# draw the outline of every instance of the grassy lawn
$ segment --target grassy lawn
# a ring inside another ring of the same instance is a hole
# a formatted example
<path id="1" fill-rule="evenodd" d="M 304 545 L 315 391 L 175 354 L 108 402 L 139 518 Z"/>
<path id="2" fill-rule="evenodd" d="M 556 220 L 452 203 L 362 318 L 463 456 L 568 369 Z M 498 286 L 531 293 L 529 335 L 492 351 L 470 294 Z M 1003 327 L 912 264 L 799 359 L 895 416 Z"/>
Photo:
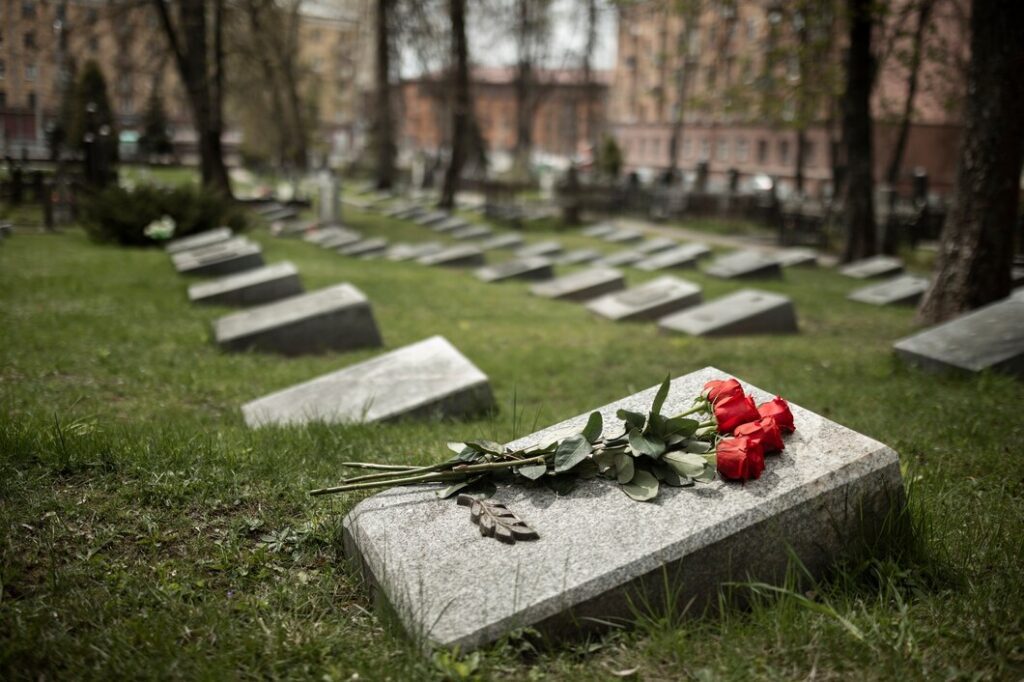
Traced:
<path id="1" fill-rule="evenodd" d="M 516 639 L 488 648 L 464 666 L 485 679 L 607 679 L 635 668 L 638 679 L 798 678 L 1019 679 L 1024 675 L 1024 418 L 1024 384 L 1004 377 L 942 378 L 907 369 L 893 359 L 890 343 L 914 329 L 913 310 L 870 308 L 844 299 L 859 283 L 824 270 L 789 270 L 784 281 L 757 284 L 794 298 L 803 332 L 793 337 L 704 340 L 659 334 L 653 324 L 618 324 L 593 318 L 581 306 L 536 299 L 520 284 L 483 285 L 470 275 L 407 264 L 347 259 L 300 241 L 274 239 L 258 228 L 268 262 L 289 258 L 298 265 L 307 289 L 349 280 L 369 295 L 388 350 L 442 333 L 489 375 L 501 410 L 475 422 L 247 430 L 238 406 L 256 396 L 377 355 L 372 351 L 299 358 L 220 353 L 210 340 L 210 321 L 227 311 L 189 306 L 185 286 L 162 251 L 96 246 L 75 229 L 60 235 L 20 234 L 0 244 L 0 677 L 5 679 L 266 678 L 401 680 L 456 676 L 451 657 L 436 663 L 419 656 L 388 616 L 378 612 L 341 553 L 340 520 L 363 494 L 311 500 L 306 491 L 338 480 L 342 460 L 431 461 L 446 456 L 445 441 L 481 436 L 503 441 L 648 387 L 664 378 L 713 364 L 890 445 L 901 453 L 911 487 L 915 542 L 837 566 L 827 580 L 782 594 L 754 596 L 752 605 L 685 620 L 660 612 L 641 614 L 636 626 L 581 644 L 547 646 Z M 435 237 L 429 230 L 350 211 L 350 223 L 368 233 L 420 240 Z M 709 299 L 741 287 L 688 272 Z M 595 239 L 558 235 L 569 246 L 601 246 Z M 631 269 L 632 283 L 652 277 Z"/>

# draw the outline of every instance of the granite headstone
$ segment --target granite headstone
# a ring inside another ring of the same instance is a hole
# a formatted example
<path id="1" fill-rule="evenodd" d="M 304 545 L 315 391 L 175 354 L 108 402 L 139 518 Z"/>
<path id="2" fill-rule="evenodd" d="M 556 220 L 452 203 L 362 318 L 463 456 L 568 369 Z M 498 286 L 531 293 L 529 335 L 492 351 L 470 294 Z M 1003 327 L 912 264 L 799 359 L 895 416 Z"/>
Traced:
<path id="1" fill-rule="evenodd" d="M 607 294 L 588 303 L 586 308 L 599 315 L 616 321 L 633 320 L 650 320 L 659 318 L 673 312 L 699 304 L 702 299 L 701 287 L 693 283 L 669 275 L 665 275 L 620 292 Z"/>
<path id="2" fill-rule="evenodd" d="M 665 331 L 679 332 L 694 336 L 717 336 L 796 333 L 798 329 L 794 306 L 788 297 L 771 292 L 749 289 L 745 289 L 701 305 L 661 318 L 658 326 Z"/>

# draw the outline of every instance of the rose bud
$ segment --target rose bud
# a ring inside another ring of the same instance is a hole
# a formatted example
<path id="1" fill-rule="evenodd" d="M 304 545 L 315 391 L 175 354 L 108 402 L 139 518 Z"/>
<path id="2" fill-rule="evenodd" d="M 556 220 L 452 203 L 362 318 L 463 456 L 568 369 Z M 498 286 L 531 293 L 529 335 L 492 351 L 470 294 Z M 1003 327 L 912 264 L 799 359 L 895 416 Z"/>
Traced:
<path id="1" fill-rule="evenodd" d="M 790 410 L 788 403 L 782 398 L 777 396 L 776 398 L 759 406 L 757 410 L 761 417 L 772 417 L 781 430 L 788 433 L 792 433 L 795 429 L 793 414 Z"/>
<path id="2" fill-rule="evenodd" d="M 725 478 L 736 480 L 758 479 L 764 468 L 764 458 L 762 449 L 760 445 L 748 437 L 736 437 L 719 441 L 716 450 L 717 471 Z"/>
<path id="3" fill-rule="evenodd" d="M 704 391 L 707 398 L 710 402 L 714 403 L 721 398 L 728 396 L 743 396 L 743 390 L 738 381 L 734 379 L 726 380 L 715 380 L 707 382 L 704 387 Z"/>
<path id="4" fill-rule="evenodd" d="M 765 454 L 781 451 L 784 447 L 781 431 L 774 419 L 770 417 L 765 417 L 758 421 L 741 425 L 734 430 L 734 435 L 747 437 L 759 443 L 762 447 Z"/>
<path id="5" fill-rule="evenodd" d="M 718 400 L 714 405 L 714 413 L 719 433 L 732 433 L 735 428 L 746 423 L 759 420 L 760 416 L 752 397 L 743 395 L 729 395 Z"/>

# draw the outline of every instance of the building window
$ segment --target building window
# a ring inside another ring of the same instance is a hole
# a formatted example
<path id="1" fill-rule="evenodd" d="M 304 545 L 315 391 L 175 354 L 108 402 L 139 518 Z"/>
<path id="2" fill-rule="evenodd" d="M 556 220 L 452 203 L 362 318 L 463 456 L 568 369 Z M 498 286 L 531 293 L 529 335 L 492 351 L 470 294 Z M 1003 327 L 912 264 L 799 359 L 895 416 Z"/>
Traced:
<path id="1" fill-rule="evenodd" d="M 816 148 L 814 142 L 806 140 L 804 148 L 804 157 L 805 165 L 809 167 L 815 165 L 815 156 Z"/>
<path id="2" fill-rule="evenodd" d="M 757 144 L 757 162 L 762 165 L 767 163 L 768 157 L 768 144 L 766 140 L 760 139 Z"/>
<path id="3" fill-rule="evenodd" d="M 711 150 L 711 144 L 709 139 L 705 138 L 701 140 L 700 160 L 705 161 L 710 160 Z"/>
<path id="4" fill-rule="evenodd" d="M 729 154 L 729 149 L 728 140 L 721 139 L 717 141 L 716 150 L 716 160 L 724 162 L 728 160 Z"/>
<path id="5" fill-rule="evenodd" d="M 35 92 L 29 92 L 27 98 L 28 108 L 34 111 L 36 107 L 37 98 Z"/>
<path id="6" fill-rule="evenodd" d="M 744 163 L 748 161 L 749 155 L 748 141 L 744 138 L 739 138 L 736 143 L 736 161 L 739 162 Z"/>
<path id="7" fill-rule="evenodd" d="M 686 138 L 683 142 L 683 154 L 684 158 L 691 158 L 692 154 L 692 139 Z"/>
<path id="8" fill-rule="evenodd" d="M 747 41 L 753 42 L 757 39 L 757 35 L 758 23 L 756 18 L 752 17 L 747 19 L 746 25 L 747 33 Z"/>
<path id="9" fill-rule="evenodd" d="M 34 18 L 36 13 L 34 0 L 22 0 L 22 17 L 25 19 L 29 19 Z"/>
<path id="10" fill-rule="evenodd" d="M 25 81 L 35 82 L 37 75 L 37 67 L 35 63 L 30 63 L 25 66 Z"/>
<path id="11" fill-rule="evenodd" d="M 25 33 L 23 39 L 25 49 L 36 49 L 36 44 L 35 35 L 33 31 L 29 31 Z"/>
<path id="12" fill-rule="evenodd" d="M 780 165 L 785 165 L 789 163 L 789 140 L 778 140 L 778 161 Z"/>

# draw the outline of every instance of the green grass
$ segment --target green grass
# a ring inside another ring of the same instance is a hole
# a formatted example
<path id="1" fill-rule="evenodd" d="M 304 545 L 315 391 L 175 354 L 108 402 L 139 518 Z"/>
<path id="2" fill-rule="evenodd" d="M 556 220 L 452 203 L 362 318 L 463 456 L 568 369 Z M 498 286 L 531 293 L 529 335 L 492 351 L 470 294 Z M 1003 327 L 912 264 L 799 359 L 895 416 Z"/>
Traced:
<path id="1" fill-rule="evenodd" d="M 60 235 L 19 235 L 0 245 L 0 676 L 6 679 L 231 678 L 418 679 L 458 673 L 450 657 L 438 665 L 418 655 L 387 616 L 380 614 L 341 554 L 340 519 L 363 495 L 311 500 L 306 491 L 338 480 L 342 460 L 430 461 L 445 455 L 445 441 L 484 436 L 501 440 L 544 426 L 704 365 L 715 365 L 895 447 L 908 468 L 915 533 L 901 544 L 843 564 L 817 585 L 796 581 L 782 593 L 741 585 L 730 590 L 752 603 L 741 609 L 724 597 L 721 612 L 683 620 L 654 606 L 631 627 L 585 643 L 548 647 L 517 638 L 486 649 L 477 662 L 477 676 L 510 679 L 606 679 L 635 668 L 642 679 L 796 678 L 1019 679 L 1024 675 L 1024 478 L 1019 464 L 1024 460 L 1024 385 L 1004 377 L 942 378 L 907 369 L 892 359 L 891 342 L 914 329 L 912 310 L 867 307 L 844 299 L 859 284 L 828 271 L 794 270 L 765 287 L 794 297 L 803 332 L 792 337 L 701 340 L 659 334 L 652 324 L 617 324 L 593 318 L 580 306 L 531 298 L 522 284 L 483 285 L 470 275 L 404 264 L 346 259 L 299 241 L 276 240 L 257 230 L 268 259 L 296 261 L 308 289 L 348 280 L 369 294 L 388 349 L 443 333 L 491 377 L 500 412 L 476 422 L 247 430 L 238 406 L 264 393 L 376 355 L 375 351 L 297 358 L 219 353 L 210 340 L 210 322 L 226 311 L 188 306 L 184 282 L 161 251 L 97 246 L 75 229 Z M 422 228 L 350 211 L 349 222 L 368 233 L 420 240 L 435 236 Z M 740 287 L 692 273 L 683 275 L 703 285 L 708 299 Z M 602 244 L 580 236 L 558 235 L 569 246 Z M 629 271 L 633 283 L 653 276 Z"/>

